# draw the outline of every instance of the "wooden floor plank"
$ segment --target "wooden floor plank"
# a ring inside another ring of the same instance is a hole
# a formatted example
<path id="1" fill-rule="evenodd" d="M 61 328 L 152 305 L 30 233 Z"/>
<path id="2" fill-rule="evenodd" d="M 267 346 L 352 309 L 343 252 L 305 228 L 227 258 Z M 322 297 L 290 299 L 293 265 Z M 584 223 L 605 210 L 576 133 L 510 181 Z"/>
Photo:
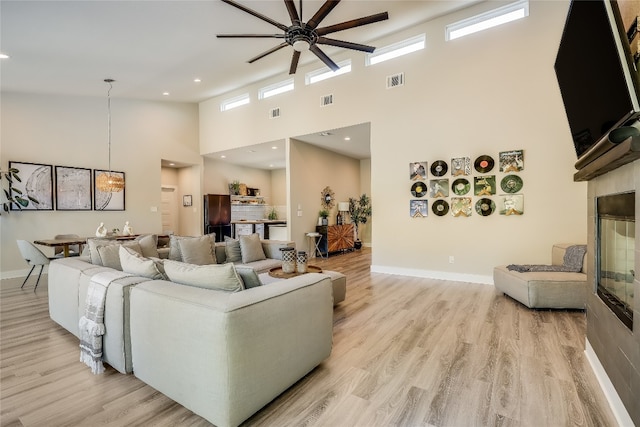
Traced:
<path id="1" fill-rule="evenodd" d="M 615 420 L 584 355 L 586 322 L 584 311 L 532 310 L 505 296 L 497 294 L 493 286 L 370 273 L 371 249 L 365 249 L 323 259 L 310 259 L 310 264 L 326 269 L 340 271 L 347 276 L 347 299 L 334 308 L 334 337 L 331 357 L 245 422 L 244 426 L 325 426 L 329 427 L 422 426 L 616 426 Z M 109 367 L 104 375 L 94 376 L 79 360 L 78 339 L 49 319 L 46 275 L 35 294 L 31 282 L 21 290 L 21 278 L 0 281 L 0 426 L 206 426 L 210 423 L 130 375 L 123 375 Z"/>

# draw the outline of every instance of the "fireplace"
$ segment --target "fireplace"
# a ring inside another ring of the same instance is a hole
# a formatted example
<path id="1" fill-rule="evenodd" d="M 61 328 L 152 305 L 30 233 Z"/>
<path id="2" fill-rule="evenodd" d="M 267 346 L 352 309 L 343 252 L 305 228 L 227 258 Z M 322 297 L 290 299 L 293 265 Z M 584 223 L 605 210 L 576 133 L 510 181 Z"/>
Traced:
<path id="1" fill-rule="evenodd" d="M 596 265 L 597 295 L 631 331 L 633 326 L 635 263 L 635 191 L 598 197 L 597 204 Z"/>

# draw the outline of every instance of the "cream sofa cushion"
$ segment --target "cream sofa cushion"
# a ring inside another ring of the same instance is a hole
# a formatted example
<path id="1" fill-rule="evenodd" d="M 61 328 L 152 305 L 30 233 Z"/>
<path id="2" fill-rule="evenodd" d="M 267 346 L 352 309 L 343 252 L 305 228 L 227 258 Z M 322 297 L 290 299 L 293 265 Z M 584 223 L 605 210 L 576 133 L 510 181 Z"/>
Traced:
<path id="1" fill-rule="evenodd" d="M 186 285 L 209 289 L 220 290 L 230 292 L 237 292 L 244 289 L 242 281 L 236 271 L 234 265 L 229 263 L 225 264 L 199 265 L 195 265 L 171 260 L 165 260 L 164 263 L 165 272 L 170 280 L 174 282 Z"/>
<path id="2" fill-rule="evenodd" d="M 122 266 L 122 271 L 128 273 L 156 280 L 166 280 L 166 275 L 162 273 L 154 259 L 146 258 L 131 249 L 121 245 L 119 248 L 119 252 L 120 262 Z"/>
<path id="3" fill-rule="evenodd" d="M 185 239 L 179 239 L 178 243 L 181 253 L 182 261 L 186 263 L 200 265 L 216 264 L 215 250 L 213 245 L 215 244 L 209 236 L 200 237 Z"/>
<path id="4" fill-rule="evenodd" d="M 255 233 L 253 234 L 240 236 L 239 240 L 240 244 L 240 249 L 243 265 L 251 262 L 265 260 L 266 256 L 261 243 L 259 234 Z"/>

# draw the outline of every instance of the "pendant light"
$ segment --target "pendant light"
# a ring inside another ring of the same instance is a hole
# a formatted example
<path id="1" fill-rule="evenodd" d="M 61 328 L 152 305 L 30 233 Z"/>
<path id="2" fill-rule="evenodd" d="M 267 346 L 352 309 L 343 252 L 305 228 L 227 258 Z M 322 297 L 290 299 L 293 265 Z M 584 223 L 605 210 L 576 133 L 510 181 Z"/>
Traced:
<path id="1" fill-rule="evenodd" d="M 97 189 L 103 192 L 110 193 L 119 192 L 123 190 L 125 186 L 124 178 L 112 172 L 111 167 L 111 101 L 110 94 L 112 87 L 112 83 L 116 80 L 110 79 L 103 80 L 110 86 L 107 92 L 107 101 L 108 121 L 107 125 L 108 135 L 108 163 L 109 169 L 107 173 L 103 173 L 97 176 L 96 181 L 96 185 Z"/>

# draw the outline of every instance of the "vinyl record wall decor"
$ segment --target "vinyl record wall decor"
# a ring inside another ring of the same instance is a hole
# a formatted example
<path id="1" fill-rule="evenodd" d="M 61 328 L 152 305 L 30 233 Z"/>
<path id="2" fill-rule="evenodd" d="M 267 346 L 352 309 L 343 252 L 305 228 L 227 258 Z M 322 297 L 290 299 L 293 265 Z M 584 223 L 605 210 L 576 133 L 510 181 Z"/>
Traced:
<path id="1" fill-rule="evenodd" d="M 411 218 L 426 218 L 430 209 L 436 217 L 452 216 L 458 218 L 467 218 L 473 215 L 488 217 L 496 213 L 505 216 L 521 216 L 524 212 L 524 196 L 522 192 L 524 181 L 520 175 L 524 168 L 524 150 L 515 149 L 499 152 L 497 156 L 488 154 L 481 154 L 474 158 L 466 156 L 451 157 L 449 161 L 441 159 L 430 161 L 417 161 L 409 162 L 409 193 L 412 197 L 409 201 L 409 214 Z"/>

